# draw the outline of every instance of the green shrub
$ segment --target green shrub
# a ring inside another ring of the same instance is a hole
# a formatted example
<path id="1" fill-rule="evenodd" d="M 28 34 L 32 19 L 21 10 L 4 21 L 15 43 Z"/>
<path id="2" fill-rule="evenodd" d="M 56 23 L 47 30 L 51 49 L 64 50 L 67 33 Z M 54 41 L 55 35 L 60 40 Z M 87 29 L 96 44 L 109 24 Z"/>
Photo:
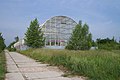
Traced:
<path id="1" fill-rule="evenodd" d="M 7 48 L 7 50 L 12 51 L 16 51 L 16 48 Z"/>
<path id="2" fill-rule="evenodd" d="M 113 36 L 113 39 L 105 38 L 107 39 L 97 39 L 96 43 L 97 41 L 97 45 L 99 49 L 110 50 L 120 50 L 120 43 L 117 42 L 114 38 Z"/>

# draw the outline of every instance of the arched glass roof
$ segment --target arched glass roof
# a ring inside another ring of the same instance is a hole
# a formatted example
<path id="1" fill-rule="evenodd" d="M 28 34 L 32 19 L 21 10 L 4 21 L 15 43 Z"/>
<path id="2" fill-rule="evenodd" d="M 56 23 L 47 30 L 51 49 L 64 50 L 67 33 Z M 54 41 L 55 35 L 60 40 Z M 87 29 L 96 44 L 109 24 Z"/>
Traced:
<path id="1" fill-rule="evenodd" d="M 43 24 L 42 24 L 41 28 L 42 26 L 42 30 L 44 34 L 45 39 L 46 37 L 45 41 L 45 45 L 50 46 L 65 46 L 67 43 L 71 35 L 72 31 L 75 27 L 77 24 L 74 20 L 66 16 L 57 16 L 53 17 L 48 20 Z"/>

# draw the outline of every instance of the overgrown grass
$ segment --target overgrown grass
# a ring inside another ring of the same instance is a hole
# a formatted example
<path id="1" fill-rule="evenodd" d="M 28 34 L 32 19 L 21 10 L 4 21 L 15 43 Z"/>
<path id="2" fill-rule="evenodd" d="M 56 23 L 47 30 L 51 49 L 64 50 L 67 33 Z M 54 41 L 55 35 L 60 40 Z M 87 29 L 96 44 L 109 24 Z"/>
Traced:
<path id="1" fill-rule="evenodd" d="M 33 58 L 37 60 L 38 61 L 45 62 L 49 63 L 53 65 L 61 66 L 61 65 L 65 67 L 73 73 L 75 74 L 84 76 L 89 78 L 89 80 L 120 80 L 120 51 L 111 51 L 99 50 L 83 51 L 75 51 L 61 50 L 57 50 L 41 49 L 29 49 L 31 50 L 21 51 L 22 55 L 23 54 Z"/>
<path id="2" fill-rule="evenodd" d="M 4 52 L 1 52 L 0 55 L 0 80 L 4 80 L 6 71 L 6 65 L 5 60 L 6 62 L 5 57 L 5 56 Z"/>

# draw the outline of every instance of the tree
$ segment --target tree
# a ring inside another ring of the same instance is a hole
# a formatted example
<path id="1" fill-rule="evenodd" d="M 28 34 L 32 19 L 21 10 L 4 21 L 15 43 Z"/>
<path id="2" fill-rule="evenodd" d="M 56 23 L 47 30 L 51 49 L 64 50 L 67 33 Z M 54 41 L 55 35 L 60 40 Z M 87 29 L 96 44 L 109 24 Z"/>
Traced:
<path id="1" fill-rule="evenodd" d="M 16 50 L 14 46 L 14 44 L 17 42 L 14 41 L 12 42 L 11 42 L 7 48 L 9 51 L 16 51 Z"/>
<path id="2" fill-rule="evenodd" d="M 95 47 L 97 46 L 97 44 L 93 39 L 92 41 L 92 46 Z"/>
<path id="3" fill-rule="evenodd" d="M 15 42 L 18 42 L 19 41 L 19 37 L 17 35 L 15 38 Z"/>
<path id="4" fill-rule="evenodd" d="M 0 51 L 1 53 L 2 49 L 3 51 L 6 46 L 4 42 L 5 38 L 4 40 L 1 32 L 0 34 Z"/>
<path id="5" fill-rule="evenodd" d="M 89 28 L 87 24 L 82 25 L 82 23 L 83 22 L 79 21 L 79 24 L 76 25 L 75 29 L 74 29 L 69 41 L 66 47 L 66 49 L 75 50 L 89 50 L 92 45 L 92 35 L 93 34 L 89 33 Z"/>
<path id="6" fill-rule="evenodd" d="M 31 21 L 30 25 L 27 29 L 27 32 L 25 33 L 25 37 L 24 41 L 25 39 L 25 44 L 30 47 L 35 48 L 42 48 L 40 47 L 44 46 L 44 42 L 45 40 L 43 36 L 43 34 L 40 27 L 39 26 L 37 18 L 35 20 Z"/>
<path id="7" fill-rule="evenodd" d="M 12 42 L 11 42 L 7 48 L 9 51 L 16 51 L 16 48 L 14 46 L 15 43 L 19 41 L 19 37 L 17 35 L 14 39 L 16 40 Z"/>

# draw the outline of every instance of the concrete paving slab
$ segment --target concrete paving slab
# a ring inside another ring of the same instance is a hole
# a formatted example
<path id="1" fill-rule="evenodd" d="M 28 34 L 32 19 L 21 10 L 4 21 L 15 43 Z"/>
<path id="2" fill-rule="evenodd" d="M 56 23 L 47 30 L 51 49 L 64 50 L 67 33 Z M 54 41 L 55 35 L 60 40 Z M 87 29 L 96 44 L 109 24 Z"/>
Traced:
<path id="1" fill-rule="evenodd" d="M 26 59 L 20 60 L 21 59 L 17 60 L 19 59 L 14 60 L 16 59 L 13 60 L 17 63 L 24 63 L 22 62 L 26 63 L 29 62 L 34 63 L 36 61 L 28 60 L 24 60 Z"/>
<path id="2" fill-rule="evenodd" d="M 85 80 L 85 78 L 81 77 L 72 77 L 71 80 L 83 80 L 84 79 Z"/>
<path id="3" fill-rule="evenodd" d="M 23 73 L 28 73 L 37 72 L 41 72 L 48 71 L 48 69 L 47 68 L 37 67 L 27 67 L 25 68 L 19 68 L 19 70 Z"/>
<path id="4" fill-rule="evenodd" d="M 6 75 L 6 79 L 4 80 L 25 80 L 22 75 L 21 73 L 7 73 Z"/>
<path id="5" fill-rule="evenodd" d="M 6 64 L 10 65 L 8 64 L 15 65 L 14 61 L 12 60 L 8 60 L 7 59 Z"/>
<path id="6" fill-rule="evenodd" d="M 35 65 L 39 63 L 33 62 L 35 63 L 27 62 L 19 62 L 16 64 L 21 65 L 26 65 L 31 64 L 35 64 Z"/>
<path id="7" fill-rule="evenodd" d="M 50 78 L 38 79 L 33 79 L 36 80 L 72 80 L 70 78 L 64 77 L 53 77 L 55 78 Z"/>
<path id="8" fill-rule="evenodd" d="M 11 64 L 7 65 L 7 71 L 10 72 L 19 72 L 19 70 L 16 65 L 9 65 Z"/>
<path id="9" fill-rule="evenodd" d="M 49 78 L 60 77 L 60 76 L 64 74 L 62 73 L 61 73 L 53 71 L 46 71 L 44 72 L 29 73 L 24 73 L 25 77 L 28 79 L 38 79 Z"/>
<path id="10" fill-rule="evenodd" d="M 45 67 L 49 64 L 38 64 L 30 63 L 32 64 L 27 64 L 23 63 L 25 64 L 18 64 L 18 67 L 21 67 L 19 68 L 24 67 Z"/>

